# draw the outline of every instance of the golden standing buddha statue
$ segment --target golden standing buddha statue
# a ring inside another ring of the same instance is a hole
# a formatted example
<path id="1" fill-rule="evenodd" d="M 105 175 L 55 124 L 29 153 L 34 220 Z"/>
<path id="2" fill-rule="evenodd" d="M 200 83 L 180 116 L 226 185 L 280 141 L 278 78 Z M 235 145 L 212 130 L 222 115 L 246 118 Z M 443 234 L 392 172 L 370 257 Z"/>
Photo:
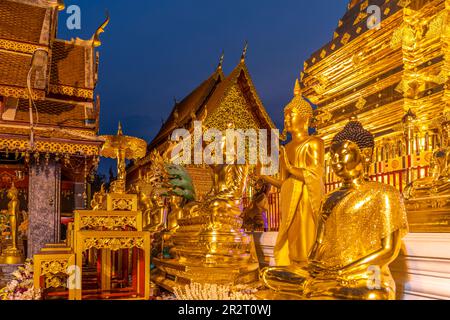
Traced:
<path id="1" fill-rule="evenodd" d="M 334 137 L 331 148 L 332 169 L 343 181 L 342 187 L 329 194 L 322 203 L 316 240 L 306 265 L 294 264 L 288 267 L 270 267 L 263 270 L 261 276 L 265 284 L 271 289 L 285 294 L 291 297 L 324 299 L 328 298 L 343 299 L 371 299 L 376 300 L 395 299 L 395 284 L 388 267 L 396 258 L 400 251 L 402 237 L 406 234 L 408 229 L 406 212 L 402 196 L 395 188 L 382 183 L 366 181 L 364 174 L 365 159 L 361 150 L 374 147 L 374 137 L 356 121 L 351 121 L 343 130 Z M 269 291 L 268 296 L 273 298 L 273 293 Z"/>
<path id="2" fill-rule="evenodd" d="M 295 263 L 306 262 L 309 253 L 314 243 L 317 224 L 317 219 L 321 201 L 325 192 L 323 180 L 324 168 L 324 142 L 319 138 L 309 135 L 309 127 L 313 114 L 312 106 L 302 97 L 297 81 L 294 98 L 285 109 L 285 130 L 292 135 L 292 141 L 285 146 L 281 147 L 280 164 L 280 174 L 279 179 L 267 176 L 261 176 L 264 180 L 281 190 L 280 199 L 281 223 L 274 253 L 277 266 L 285 266 Z"/>
<path id="3" fill-rule="evenodd" d="M 22 263 L 24 259 L 21 251 L 18 247 L 18 233 L 19 205 L 18 190 L 15 186 L 13 181 L 11 188 L 7 191 L 7 196 L 10 200 L 8 204 L 8 213 L 10 230 L 11 240 L 11 245 L 5 250 L 0 258 L 0 263 L 9 264 L 18 264 Z"/>

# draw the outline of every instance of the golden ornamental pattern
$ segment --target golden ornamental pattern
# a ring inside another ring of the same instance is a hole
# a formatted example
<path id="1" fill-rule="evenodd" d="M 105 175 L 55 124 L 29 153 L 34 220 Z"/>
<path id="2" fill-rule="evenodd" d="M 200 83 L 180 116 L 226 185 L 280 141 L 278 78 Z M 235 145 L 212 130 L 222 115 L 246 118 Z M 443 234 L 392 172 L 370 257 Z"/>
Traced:
<path id="1" fill-rule="evenodd" d="M 120 211 L 132 211 L 133 209 L 133 203 L 132 199 L 113 199 L 112 202 L 112 210 L 115 211 L 119 210 Z"/>
<path id="2" fill-rule="evenodd" d="M 0 95 L 10 97 L 22 99 L 28 99 L 28 92 L 26 88 L 11 87 L 7 86 L 1 86 L 0 84 Z M 33 90 L 33 99 L 36 100 L 42 100 L 46 97 L 44 91 L 41 91 Z"/>
<path id="3" fill-rule="evenodd" d="M 130 249 L 135 248 L 144 249 L 145 242 L 143 237 L 103 237 L 101 238 L 88 238 L 84 239 L 83 244 L 83 249 L 84 251 L 88 250 L 92 248 L 101 249 L 109 249 L 115 251 L 122 249 Z"/>
<path id="4" fill-rule="evenodd" d="M 53 288 L 59 288 L 63 287 L 65 288 L 67 283 L 65 277 L 61 276 L 51 276 L 45 278 L 45 287 L 46 289 Z"/>
<path id="5" fill-rule="evenodd" d="M 70 96 L 74 96 L 89 99 L 93 99 L 94 97 L 94 91 L 90 89 L 77 88 L 75 87 L 59 85 L 49 85 L 49 90 L 51 93 L 65 95 Z"/>
<path id="6" fill-rule="evenodd" d="M 36 141 L 34 151 L 49 153 L 72 154 L 81 154 L 89 156 L 95 156 L 99 155 L 99 147 L 94 145 L 89 145 L 66 143 L 59 142 L 41 141 Z M 17 139 L 3 139 L 0 142 L 0 150 L 5 150 L 6 149 L 10 151 L 25 151 L 30 150 L 29 140 Z"/>
<path id="7" fill-rule="evenodd" d="M 94 229 L 102 229 L 112 230 L 117 229 L 132 228 L 136 229 L 137 225 L 136 217 L 132 217 L 116 216 L 118 217 L 110 216 L 86 216 L 81 218 L 80 225 L 80 230 L 87 229 L 91 230 Z"/>
<path id="8" fill-rule="evenodd" d="M 31 44 L 17 42 L 4 39 L 0 39 L 0 49 L 19 52 L 24 53 L 32 54 L 37 50 L 46 50 L 47 52 L 47 48 L 43 46 L 39 46 Z"/>
<path id="9" fill-rule="evenodd" d="M 67 273 L 68 264 L 68 260 L 52 260 L 50 261 L 45 261 L 41 262 L 41 276 L 47 275 L 49 274 L 53 275 L 63 273 Z"/>

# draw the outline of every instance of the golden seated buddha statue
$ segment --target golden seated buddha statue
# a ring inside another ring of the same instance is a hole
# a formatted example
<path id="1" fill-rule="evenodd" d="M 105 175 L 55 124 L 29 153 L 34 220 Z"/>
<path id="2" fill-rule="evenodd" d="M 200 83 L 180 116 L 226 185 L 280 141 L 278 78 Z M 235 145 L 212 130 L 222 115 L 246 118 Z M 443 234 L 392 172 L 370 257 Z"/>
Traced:
<path id="1" fill-rule="evenodd" d="M 332 167 L 335 173 L 344 180 L 342 187 L 327 195 L 321 206 L 316 239 L 307 263 L 302 265 L 291 264 L 287 267 L 269 267 L 262 270 L 261 276 L 266 286 L 279 293 L 271 291 L 261 293 L 261 298 L 288 297 L 304 299 L 371 299 L 376 300 L 395 299 L 395 284 L 389 270 L 389 264 L 395 260 L 400 251 L 402 237 L 406 234 L 408 229 L 406 212 L 401 194 L 393 187 L 377 182 L 368 182 L 364 174 L 365 156 L 361 150 L 374 147 L 374 138 L 358 121 L 351 121 L 334 137 L 331 148 Z"/>

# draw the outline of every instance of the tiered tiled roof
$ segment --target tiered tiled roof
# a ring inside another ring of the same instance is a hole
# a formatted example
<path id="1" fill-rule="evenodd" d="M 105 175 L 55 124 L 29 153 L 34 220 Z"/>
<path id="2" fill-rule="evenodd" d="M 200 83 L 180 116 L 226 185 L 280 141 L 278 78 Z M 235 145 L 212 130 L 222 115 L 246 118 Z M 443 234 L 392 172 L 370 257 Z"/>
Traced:
<path id="1" fill-rule="evenodd" d="M 175 105 L 167 120 L 164 123 L 159 132 L 150 144 L 150 148 L 158 144 L 167 140 L 167 136 L 175 129 L 183 126 L 191 120 L 190 116 L 192 112 L 197 115 L 219 83 L 223 80 L 224 76 L 221 69 L 217 69 L 208 79 L 203 82 L 194 90 L 181 101 Z M 179 114 L 176 122 L 175 120 L 175 114 Z"/>
<path id="2" fill-rule="evenodd" d="M 5 39 L 19 41 L 28 43 L 39 44 L 41 43 L 41 36 L 46 15 L 48 8 L 39 6 L 35 6 L 24 3 L 2 0 L 0 3 L 0 39 Z"/>
<path id="3" fill-rule="evenodd" d="M 22 55 L 11 52 L 0 51 L 0 85 L 4 85 L 20 87 L 26 87 L 27 83 L 27 76 L 30 66 L 31 60 L 31 56 L 26 55 Z"/>
<path id="4" fill-rule="evenodd" d="M 184 127 L 192 121 L 192 115 L 195 114 L 197 118 L 202 115 L 207 108 L 207 115 L 212 114 L 219 106 L 230 88 L 234 85 L 238 84 L 252 108 L 252 112 L 259 118 L 264 128 L 276 128 L 266 111 L 255 89 L 244 61 L 242 61 L 229 75 L 225 77 L 220 67 L 206 80 L 180 102 L 175 105 L 170 115 L 157 135 L 149 145 L 150 150 L 167 141 L 169 135 L 175 129 Z M 177 120 L 175 121 L 175 114 L 178 114 Z"/>
<path id="5" fill-rule="evenodd" d="M 38 118 L 35 118 L 35 123 L 38 119 L 38 124 L 52 125 L 62 127 L 75 127 L 82 128 L 85 124 L 85 109 L 84 105 L 80 104 L 69 103 L 49 101 L 41 100 L 43 101 L 36 101 L 35 103 L 38 114 Z M 28 100 L 20 99 L 17 110 L 15 121 L 24 122 L 29 122 L 29 113 Z"/>
<path id="6" fill-rule="evenodd" d="M 53 41 L 50 83 L 56 85 L 60 85 L 93 90 L 94 88 L 94 83 L 92 79 L 92 74 L 88 74 L 86 65 L 92 62 L 92 48 L 60 40 Z"/>

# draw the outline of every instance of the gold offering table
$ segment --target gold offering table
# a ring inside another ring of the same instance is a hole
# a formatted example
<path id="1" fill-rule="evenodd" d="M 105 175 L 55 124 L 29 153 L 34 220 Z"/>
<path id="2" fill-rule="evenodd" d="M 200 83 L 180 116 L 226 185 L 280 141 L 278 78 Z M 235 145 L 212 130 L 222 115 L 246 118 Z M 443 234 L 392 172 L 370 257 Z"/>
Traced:
<path id="1" fill-rule="evenodd" d="M 81 300 L 84 296 L 98 298 L 115 296 L 114 284 L 120 283 L 130 285 L 128 291 L 131 298 L 149 299 L 150 291 L 150 233 L 142 230 L 142 213 L 137 210 L 137 195 L 111 193 L 106 195 L 105 204 L 106 210 L 84 210 L 76 211 L 74 224 L 69 227 L 68 240 L 65 244 L 49 244 L 34 256 L 34 281 L 36 289 L 45 288 L 43 289 L 66 287 L 69 292 L 69 299 Z M 84 290 L 84 271 L 90 267 L 96 269 L 99 288 Z M 131 275 L 132 281 L 128 280 Z"/>

